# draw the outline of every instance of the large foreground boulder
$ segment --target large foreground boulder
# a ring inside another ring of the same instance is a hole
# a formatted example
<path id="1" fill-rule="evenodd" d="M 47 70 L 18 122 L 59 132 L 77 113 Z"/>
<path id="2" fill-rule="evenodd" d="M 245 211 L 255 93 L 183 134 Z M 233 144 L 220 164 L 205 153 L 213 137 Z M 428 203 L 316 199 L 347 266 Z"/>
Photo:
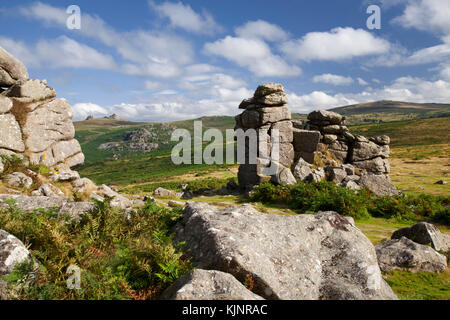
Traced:
<path id="1" fill-rule="evenodd" d="M 421 222 L 411 227 L 408 227 L 400 229 L 394 232 L 391 238 L 394 239 L 399 239 L 405 237 L 417 243 L 425 245 L 431 245 L 435 249 L 439 251 L 446 251 L 450 250 L 450 236 L 440 232 L 437 227 L 432 224 L 424 222 Z"/>
<path id="2" fill-rule="evenodd" d="M 376 247 L 376 249 L 379 265 L 382 271 L 401 270 L 406 270 L 416 272 L 437 272 L 441 273 L 445 271 L 447 267 L 447 260 L 444 255 L 440 254 L 430 247 L 416 243 L 404 237 L 379 243 Z"/>
<path id="3" fill-rule="evenodd" d="M 162 295 L 162 299 L 167 300 L 264 300 L 259 296 L 250 291 L 235 278 L 230 274 L 218 271 L 210 270 L 212 271 L 197 269 L 181 277 L 170 286 Z"/>
<path id="4" fill-rule="evenodd" d="M 176 226 L 176 241 L 185 241 L 187 251 L 198 268 L 218 270 L 230 273 L 243 283 L 249 275 L 254 281 L 254 293 L 268 299 L 281 299 L 294 300 L 341 299 L 345 300 L 358 299 L 398 299 L 383 279 L 378 264 L 375 249 L 369 240 L 352 224 L 335 212 L 324 212 L 313 215 L 281 216 L 262 214 L 249 205 L 223 209 L 219 209 L 204 203 L 189 203 L 184 210 L 183 220 Z"/>

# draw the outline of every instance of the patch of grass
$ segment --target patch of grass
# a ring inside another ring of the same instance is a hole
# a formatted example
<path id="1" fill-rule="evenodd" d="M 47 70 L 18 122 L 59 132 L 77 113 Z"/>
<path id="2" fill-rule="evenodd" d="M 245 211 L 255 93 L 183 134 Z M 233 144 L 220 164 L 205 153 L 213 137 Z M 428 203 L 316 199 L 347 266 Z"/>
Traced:
<path id="1" fill-rule="evenodd" d="M 350 131 L 354 134 L 360 134 L 369 137 L 383 135 L 388 135 L 391 139 L 391 147 L 419 146 L 423 146 L 441 144 L 449 144 L 450 142 L 449 117 L 443 117 L 445 118 L 422 119 L 418 120 L 385 122 L 377 124 L 369 124 L 354 126 L 350 126 Z"/>
<path id="2" fill-rule="evenodd" d="M 178 186 L 181 184 L 188 184 L 188 190 L 193 191 L 203 188 L 213 189 L 216 190 L 225 187 L 229 180 L 229 178 L 222 179 L 218 179 L 208 178 L 209 179 L 195 180 L 181 180 L 177 182 L 172 181 L 170 182 L 161 182 L 151 183 L 139 185 L 131 185 L 120 189 L 121 192 L 125 192 L 134 194 L 143 193 L 152 193 L 156 188 L 160 187 L 171 190 L 178 190 Z"/>
<path id="3" fill-rule="evenodd" d="M 390 175 L 392 183 L 403 192 L 409 194 L 426 193 L 439 195 L 446 195 L 450 194 L 450 184 L 442 185 L 434 184 L 440 180 L 448 180 L 450 176 L 450 144 L 438 144 L 440 145 L 418 146 L 404 147 L 392 149 L 392 157 L 389 159 L 391 167 L 391 173 Z"/>
<path id="4" fill-rule="evenodd" d="M 440 274 L 436 273 L 413 273 L 406 271 L 394 271 L 386 274 L 386 280 L 393 290 L 401 300 L 450 300 L 450 271 L 447 269 L 444 273 Z"/>
<path id="5" fill-rule="evenodd" d="M 21 288 L 19 298 L 28 300 L 41 299 L 63 300 L 70 299 L 90 300 L 129 299 L 150 299 L 156 297 L 177 278 L 191 269 L 189 261 L 183 259 L 180 250 L 173 246 L 169 229 L 181 215 L 180 209 L 169 210 L 157 206 L 151 202 L 128 217 L 121 215 L 107 203 L 98 203 L 98 208 L 91 213 L 85 215 L 80 223 L 70 222 L 51 210 L 42 210 L 38 213 L 28 213 L 19 211 L 12 202 L 10 210 L 0 213 L 0 228 L 16 236 L 26 245 L 42 267 L 34 286 Z M 81 268 L 81 290 L 71 290 L 67 289 L 67 269 L 71 264 Z"/>
<path id="6" fill-rule="evenodd" d="M 275 186 L 270 183 L 263 184 L 255 187 L 255 192 L 251 198 L 252 201 L 260 201 L 264 203 L 277 203 L 288 204 L 291 208 L 296 210 L 300 213 L 312 213 L 320 211 L 327 211 L 332 210 L 337 212 L 344 216 L 351 216 L 358 219 L 370 217 L 367 210 L 368 197 L 365 192 L 355 193 L 354 191 L 335 185 L 333 182 L 323 181 L 310 183 L 301 182 L 294 186 Z"/>

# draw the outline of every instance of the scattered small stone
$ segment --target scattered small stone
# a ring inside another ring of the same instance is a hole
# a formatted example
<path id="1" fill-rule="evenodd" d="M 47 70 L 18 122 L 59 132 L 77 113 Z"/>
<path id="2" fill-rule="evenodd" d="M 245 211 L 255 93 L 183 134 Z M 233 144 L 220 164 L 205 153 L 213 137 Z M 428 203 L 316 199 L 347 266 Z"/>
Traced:
<path id="1" fill-rule="evenodd" d="M 186 205 L 184 204 L 186 203 L 177 201 L 171 200 L 168 202 L 168 206 L 173 208 L 178 207 L 183 207 Z"/>
<path id="2" fill-rule="evenodd" d="M 15 172 L 5 176 L 5 181 L 10 185 L 16 187 L 23 187 L 27 189 L 31 187 L 33 180 L 29 177 L 23 173 L 19 172 Z"/>
<path id="3" fill-rule="evenodd" d="M 155 189 L 153 193 L 153 196 L 162 197 L 168 197 L 175 196 L 175 193 L 173 191 L 160 187 L 159 187 Z"/>
<path id="4" fill-rule="evenodd" d="M 375 248 L 377 253 L 378 260 L 381 270 L 386 272 L 394 270 L 405 270 L 417 272 L 434 272 L 441 273 L 445 271 L 447 267 L 447 260 L 445 256 L 437 252 L 429 246 L 419 244 L 412 241 L 405 237 L 401 237 L 400 239 L 395 239 L 379 243 Z"/>

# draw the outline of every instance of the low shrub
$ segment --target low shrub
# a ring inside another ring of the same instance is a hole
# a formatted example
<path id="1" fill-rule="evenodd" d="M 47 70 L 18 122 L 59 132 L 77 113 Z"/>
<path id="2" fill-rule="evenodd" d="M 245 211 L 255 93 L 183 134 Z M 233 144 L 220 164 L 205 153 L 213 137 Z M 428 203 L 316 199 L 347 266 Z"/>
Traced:
<path id="1" fill-rule="evenodd" d="M 272 203 L 282 203 L 287 204 L 294 209 L 302 213 L 334 210 L 344 216 L 351 216 L 359 219 L 368 217 L 367 207 L 368 199 L 367 195 L 363 192 L 358 194 L 351 190 L 338 186 L 331 182 L 323 181 L 319 182 L 308 183 L 302 182 L 294 186 L 275 186 L 269 183 L 255 187 L 255 192 L 250 200 Z"/>
<path id="2" fill-rule="evenodd" d="M 293 209 L 301 213 L 306 213 L 331 210 L 329 211 L 335 211 L 344 216 L 349 216 L 359 219 L 367 218 L 371 216 L 410 222 L 419 221 L 430 220 L 442 223 L 446 225 L 450 225 L 450 210 L 449 197 L 422 194 L 416 195 L 401 195 L 397 197 L 377 197 L 366 190 L 362 190 L 357 192 L 338 186 L 331 182 L 322 181 L 310 183 L 301 182 L 294 186 L 275 186 L 269 183 L 263 184 L 255 187 L 255 191 L 251 198 L 251 201 L 259 201 L 264 203 L 287 204 Z"/>

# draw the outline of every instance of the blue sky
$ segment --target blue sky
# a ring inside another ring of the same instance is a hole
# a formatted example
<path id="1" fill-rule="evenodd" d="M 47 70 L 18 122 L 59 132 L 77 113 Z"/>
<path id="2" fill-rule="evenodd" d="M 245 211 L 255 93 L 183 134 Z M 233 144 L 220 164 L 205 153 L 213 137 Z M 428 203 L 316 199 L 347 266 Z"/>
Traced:
<path id="1" fill-rule="evenodd" d="M 304 113 L 317 109 L 385 99 L 418 102 L 450 103 L 450 0 L 398 0 L 292 1 L 247 0 L 243 1 L 150 1 L 144 0 L 122 1 L 90 0 L 42 1 L 9 1 L 0 3 L 0 45 L 22 60 L 27 65 L 31 78 L 46 79 L 60 97 L 66 98 L 72 106 L 76 120 L 84 119 L 88 115 L 101 116 L 116 113 L 127 119 L 139 121 L 162 121 L 186 119 L 206 115 L 234 115 L 240 112 L 237 107 L 242 99 L 251 96 L 258 84 L 268 82 L 281 82 L 289 95 L 291 111 Z M 381 6 L 381 30 L 369 30 L 366 25 L 368 5 Z M 81 14 L 81 30 L 68 30 L 66 8 L 71 5 L 80 6 Z"/>

